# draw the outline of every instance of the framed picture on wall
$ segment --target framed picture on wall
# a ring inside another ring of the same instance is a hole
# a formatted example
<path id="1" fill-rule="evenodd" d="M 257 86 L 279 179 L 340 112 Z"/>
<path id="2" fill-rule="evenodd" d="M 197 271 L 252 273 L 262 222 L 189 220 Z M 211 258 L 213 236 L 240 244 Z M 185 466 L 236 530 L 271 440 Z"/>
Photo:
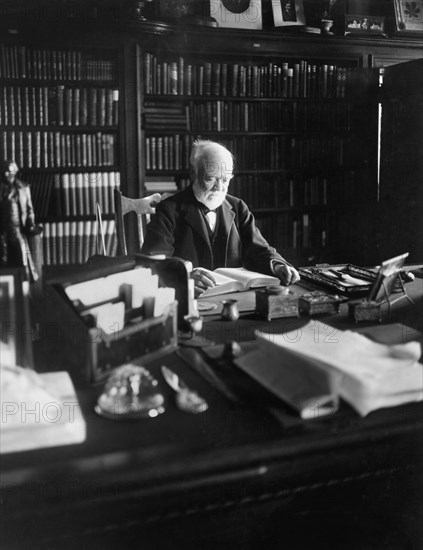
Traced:
<path id="1" fill-rule="evenodd" d="M 423 33 L 423 0 L 407 1 L 409 0 L 394 0 L 396 27 L 397 32 L 402 33 Z"/>
<path id="2" fill-rule="evenodd" d="M 221 27 L 256 30 L 261 30 L 263 26 L 262 19 L 262 0 L 210 0 L 210 16 L 215 19 L 219 27 Z"/>
<path id="3" fill-rule="evenodd" d="M 305 20 L 304 9 L 302 0 L 272 0 L 272 9 L 275 27 L 305 26 L 306 21 Z"/>

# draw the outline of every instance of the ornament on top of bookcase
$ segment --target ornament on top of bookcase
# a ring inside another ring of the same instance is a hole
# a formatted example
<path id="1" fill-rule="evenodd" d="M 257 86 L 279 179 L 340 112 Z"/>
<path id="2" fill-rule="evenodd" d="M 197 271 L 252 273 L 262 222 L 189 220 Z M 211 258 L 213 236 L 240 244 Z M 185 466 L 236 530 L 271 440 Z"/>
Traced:
<path id="1" fill-rule="evenodd" d="M 203 3 L 196 0 L 185 0 L 182 2 L 179 0 L 159 0 L 159 9 L 160 19 L 166 21 L 178 21 L 178 23 L 187 24 L 211 26 L 217 26 L 217 23 L 215 19 L 209 16 L 208 5 L 206 10 Z"/>
<path id="2" fill-rule="evenodd" d="M 355 34 L 358 35 L 384 35 L 385 21 L 385 16 L 356 15 L 352 14 L 345 15 L 345 35 Z"/>
<path id="3" fill-rule="evenodd" d="M 145 21 L 149 18 L 146 16 L 146 10 L 148 10 L 148 6 L 153 3 L 154 0 L 131 0 L 124 3 L 124 15 L 127 20 L 135 22 L 140 21 Z"/>
<path id="4" fill-rule="evenodd" d="M 219 27 L 225 28 L 232 28 L 256 30 L 260 30 L 263 28 L 262 7 L 262 0 L 210 0 L 210 16 L 215 19 Z"/>
<path id="5" fill-rule="evenodd" d="M 303 0 L 272 0 L 272 7 L 274 23 L 274 27 L 304 27 L 306 22 L 304 12 Z"/>

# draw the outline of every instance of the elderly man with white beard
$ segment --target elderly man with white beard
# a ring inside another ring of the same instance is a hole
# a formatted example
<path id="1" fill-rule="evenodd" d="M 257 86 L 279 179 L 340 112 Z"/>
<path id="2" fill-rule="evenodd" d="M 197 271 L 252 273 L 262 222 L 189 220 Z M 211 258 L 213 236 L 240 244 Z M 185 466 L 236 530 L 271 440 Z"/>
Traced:
<path id="1" fill-rule="evenodd" d="M 202 269 L 213 270 L 220 267 L 243 267 L 250 270 L 277 276 L 285 286 L 299 281 L 299 275 L 296 269 L 291 265 L 269 245 L 256 226 L 254 217 L 244 202 L 240 199 L 227 194 L 229 184 L 233 175 L 234 159 L 229 150 L 219 143 L 206 140 L 199 140 L 194 143 L 190 157 L 190 169 L 191 185 L 183 191 L 164 200 L 157 206 L 156 214 L 148 225 L 142 252 L 148 254 L 164 254 L 168 256 L 175 256 L 191 262 L 194 268 L 192 274 L 194 280 L 196 297 L 215 284 L 212 274 Z"/>

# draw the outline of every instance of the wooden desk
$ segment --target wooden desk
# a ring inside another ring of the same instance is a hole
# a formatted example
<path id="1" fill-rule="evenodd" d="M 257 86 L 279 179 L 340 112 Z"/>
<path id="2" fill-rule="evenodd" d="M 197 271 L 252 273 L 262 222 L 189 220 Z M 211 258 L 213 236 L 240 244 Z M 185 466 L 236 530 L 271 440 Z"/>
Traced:
<path id="1" fill-rule="evenodd" d="M 201 415 L 189 415 L 176 409 L 169 388 L 161 387 L 167 399 L 167 412 L 157 418 L 127 423 L 117 423 L 96 416 L 92 409 L 101 388 L 78 387 L 78 395 L 87 423 L 87 441 L 80 445 L 2 455 L 2 507 L 1 548 L 140 548 L 144 549 L 239 548 L 330 548 L 339 549 L 420 548 L 423 541 L 423 403 L 411 404 L 375 412 L 362 419 L 345 404 L 336 415 L 311 421 L 302 421 L 281 404 L 278 416 L 268 410 L 267 403 L 236 404 L 227 399 L 174 354 L 165 359 L 153 362 L 148 368 L 159 378 L 159 365 L 169 364 L 210 402 L 209 410 Z M 236 323 L 222 323 L 217 316 L 210 316 L 204 326 L 203 337 L 221 342 L 233 339 L 249 340 L 257 327 L 278 331 L 293 327 L 293 323 L 305 323 L 307 319 L 288 319 L 267 323 L 246 312 Z M 417 279 L 408 289 L 416 303 L 413 307 L 405 300 L 396 304 L 393 320 L 405 320 L 415 328 L 421 328 L 423 305 L 422 279 Z M 401 339 L 412 330 L 398 325 L 383 326 L 381 334 Z M 322 320 L 341 329 L 352 326 L 342 310 L 340 315 Z"/>

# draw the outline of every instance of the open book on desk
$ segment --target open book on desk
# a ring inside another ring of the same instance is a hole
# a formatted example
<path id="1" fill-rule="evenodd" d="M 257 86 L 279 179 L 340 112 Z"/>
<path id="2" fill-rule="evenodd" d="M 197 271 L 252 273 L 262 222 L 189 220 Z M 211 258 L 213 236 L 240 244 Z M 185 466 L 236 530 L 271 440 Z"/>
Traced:
<path id="1" fill-rule="evenodd" d="M 218 268 L 213 271 L 205 270 L 213 276 L 216 282 L 215 286 L 208 289 L 201 295 L 201 298 L 234 292 L 245 291 L 254 288 L 264 287 L 274 285 L 280 285 L 280 280 L 275 276 L 271 276 L 248 270 L 244 268 Z"/>

